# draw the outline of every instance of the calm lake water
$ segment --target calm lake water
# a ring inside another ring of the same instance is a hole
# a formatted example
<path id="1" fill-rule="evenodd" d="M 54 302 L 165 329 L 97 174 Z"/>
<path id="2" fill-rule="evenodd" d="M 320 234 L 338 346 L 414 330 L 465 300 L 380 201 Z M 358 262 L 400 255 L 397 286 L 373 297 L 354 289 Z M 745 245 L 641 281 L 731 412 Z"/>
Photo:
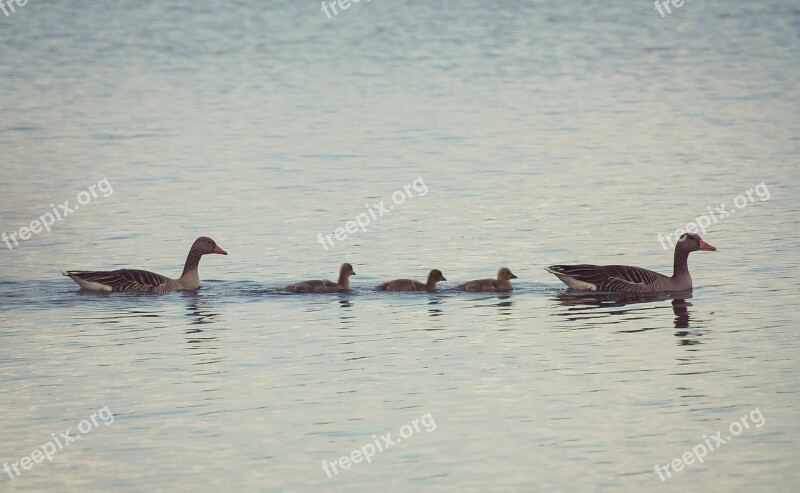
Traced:
<path id="1" fill-rule="evenodd" d="M 737 491 L 794 492 L 800 479 L 800 393 L 798 305 L 800 189 L 800 7 L 791 1 L 690 1 L 663 17 L 648 2 L 360 2 L 328 18 L 316 1 L 57 2 L 32 0 L 0 21 L 0 230 L 11 235 L 65 202 L 75 211 L 11 249 L 0 243 L 0 463 L 19 464 L 19 474 L 0 472 L 1 491 Z M 657 239 L 694 220 L 712 222 L 702 236 L 719 251 L 692 253 L 693 297 L 639 302 L 572 296 L 544 267 L 556 263 L 625 263 L 670 273 L 673 255 Z M 159 296 L 83 294 L 60 270 L 142 268 L 177 277 L 193 239 L 211 235 L 230 255 L 203 258 L 200 291 Z M 335 277 L 341 262 L 352 262 L 357 273 L 350 294 L 290 296 L 279 291 L 289 281 Z M 373 286 L 398 276 L 422 279 L 435 267 L 449 279 L 438 294 L 377 294 Z M 506 265 L 519 276 L 513 295 L 465 294 L 447 290 L 462 281 L 490 276 Z M 318 240 L 382 202 L 389 212 L 325 249 Z M 670 465 L 671 477 L 662 482 L 654 466 L 671 464 L 699 444 L 714 444 L 701 463 Z M 44 459 L 33 450 L 50 446 L 67 429 L 82 436 Z M 339 458 L 363 459 L 388 433 L 394 444 L 355 465 Z M 707 441 L 721 431 L 723 446 Z M 745 414 L 750 426 L 734 433 Z"/>

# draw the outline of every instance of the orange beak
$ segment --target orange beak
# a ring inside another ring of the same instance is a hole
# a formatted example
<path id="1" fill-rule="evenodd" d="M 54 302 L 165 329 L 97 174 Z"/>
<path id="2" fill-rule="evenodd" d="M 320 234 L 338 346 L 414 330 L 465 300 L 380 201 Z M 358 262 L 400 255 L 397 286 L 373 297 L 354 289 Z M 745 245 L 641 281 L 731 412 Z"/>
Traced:
<path id="1" fill-rule="evenodd" d="M 213 253 L 217 254 L 226 255 L 227 255 L 227 252 L 219 247 L 215 245 L 215 247 Z"/>
<path id="2" fill-rule="evenodd" d="M 717 251 L 716 247 L 713 246 L 709 244 L 702 240 L 700 240 L 699 250 L 712 251 Z"/>

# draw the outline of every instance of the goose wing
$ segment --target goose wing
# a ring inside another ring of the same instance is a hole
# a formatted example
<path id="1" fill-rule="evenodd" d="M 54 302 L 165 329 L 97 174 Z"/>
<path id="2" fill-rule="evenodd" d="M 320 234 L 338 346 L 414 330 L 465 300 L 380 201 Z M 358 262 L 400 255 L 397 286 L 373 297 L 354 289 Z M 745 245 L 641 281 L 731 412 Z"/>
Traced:
<path id="1" fill-rule="evenodd" d="M 637 293 L 650 292 L 654 290 L 659 273 L 638 267 L 618 265 L 611 265 L 603 266 L 584 264 L 578 265 L 557 265 L 548 267 L 548 271 L 559 276 L 565 276 L 595 286 L 598 291 L 629 292 Z"/>
<path id="2" fill-rule="evenodd" d="M 82 286 L 91 289 L 93 285 L 97 285 L 99 289 L 116 292 L 156 292 L 170 282 L 170 279 L 162 275 L 143 270 L 122 269 L 113 271 L 68 271 L 63 273 L 77 282 Z M 111 289 L 103 289 L 103 286 Z"/>

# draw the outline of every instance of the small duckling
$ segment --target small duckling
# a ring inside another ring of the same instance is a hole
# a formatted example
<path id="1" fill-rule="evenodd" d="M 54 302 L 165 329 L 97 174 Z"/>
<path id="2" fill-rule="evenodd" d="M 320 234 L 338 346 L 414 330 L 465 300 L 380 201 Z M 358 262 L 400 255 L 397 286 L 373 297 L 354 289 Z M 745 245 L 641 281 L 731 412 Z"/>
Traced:
<path id="1" fill-rule="evenodd" d="M 442 281 L 447 281 L 442 272 L 436 268 L 430 271 L 426 284 L 420 282 L 408 279 L 397 279 L 381 284 L 375 288 L 379 291 L 389 291 L 393 292 L 408 291 L 424 291 L 435 292 L 437 289 L 437 282 Z"/>
<path id="2" fill-rule="evenodd" d="M 331 293 L 350 289 L 349 277 L 356 275 L 350 263 L 343 263 L 340 268 L 338 282 L 336 283 L 329 280 L 312 280 L 300 282 L 286 286 L 285 290 L 300 293 Z"/>
<path id="3" fill-rule="evenodd" d="M 510 281 L 512 279 L 517 279 L 517 276 L 512 273 L 510 269 L 504 267 L 499 269 L 497 275 L 497 279 L 487 279 L 473 280 L 458 286 L 454 289 L 463 291 L 474 292 L 507 291 L 513 290 L 513 287 Z"/>

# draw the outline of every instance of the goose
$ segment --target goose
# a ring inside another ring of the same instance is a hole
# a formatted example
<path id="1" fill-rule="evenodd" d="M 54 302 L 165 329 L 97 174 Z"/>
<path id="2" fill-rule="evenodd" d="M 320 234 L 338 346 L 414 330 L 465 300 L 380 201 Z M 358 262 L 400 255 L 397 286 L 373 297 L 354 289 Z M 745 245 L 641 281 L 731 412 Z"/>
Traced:
<path id="1" fill-rule="evenodd" d="M 681 236 L 675 247 L 674 256 L 674 269 L 671 277 L 644 268 L 620 265 L 607 265 L 603 266 L 582 264 L 578 265 L 554 265 L 544 269 L 555 275 L 570 288 L 580 290 L 595 290 L 609 292 L 643 293 L 688 291 L 692 289 L 692 282 L 687 263 L 689 253 L 696 251 L 716 251 L 716 248 L 702 240 L 699 235 L 686 233 Z"/>
<path id="2" fill-rule="evenodd" d="M 327 280 L 311 280 L 288 285 L 284 290 L 300 293 L 328 293 L 349 290 L 350 286 L 349 277 L 356 275 L 351 264 L 347 263 L 343 263 L 340 268 L 338 281 L 337 283 Z"/>
<path id="3" fill-rule="evenodd" d="M 510 280 L 519 278 L 511 272 L 511 270 L 505 267 L 499 269 L 497 275 L 497 279 L 487 279 L 473 280 L 460 285 L 454 289 L 471 292 L 509 291 L 514 290 Z"/>
<path id="4" fill-rule="evenodd" d="M 447 281 L 442 272 L 438 269 L 432 269 L 429 274 L 426 283 L 423 283 L 408 279 L 397 279 L 382 284 L 376 287 L 376 290 L 381 291 L 399 292 L 400 291 L 426 291 L 433 292 L 437 290 L 437 282 L 442 281 Z"/>
<path id="5" fill-rule="evenodd" d="M 69 277 L 86 290 L 105 292 L 158 293 L 164 293 L 172 291 L 190 291 L 197 290 L 200 285 L 198 266 L 202 256 L 208 254 L 216 254 L 227 255 L 227 252 L 218 246 L 215 241 L 207 237 L 199 237 L 194 242 L 188 253 L 182 275 L 177 279 L 172 279 L 162 275 L 143 270 L 124 269 L 111 271 L 63 271 L 62 275 Z"/>

